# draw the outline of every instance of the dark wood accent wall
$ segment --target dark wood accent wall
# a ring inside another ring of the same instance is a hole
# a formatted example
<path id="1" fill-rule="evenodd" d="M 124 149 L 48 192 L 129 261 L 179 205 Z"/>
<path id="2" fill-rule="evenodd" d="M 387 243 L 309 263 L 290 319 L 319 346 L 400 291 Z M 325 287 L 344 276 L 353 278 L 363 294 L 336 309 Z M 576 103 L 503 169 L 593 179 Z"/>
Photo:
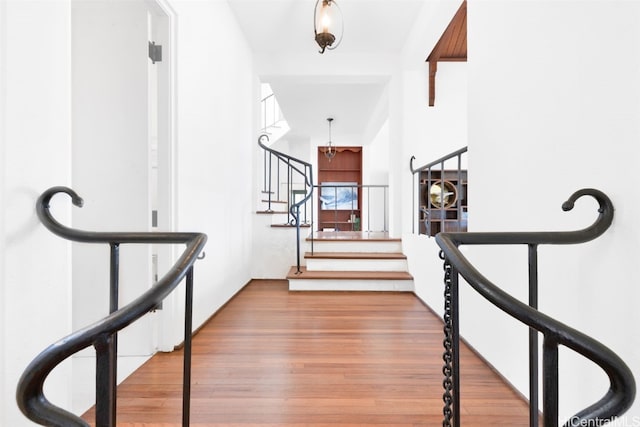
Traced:
<path id="1" fill-rule="evenodd" d="M 350 146 L 344 147 L 335 147 L 336 154 L 331 161 L 325 156 L 326 147 L 318 147 L 318 185 L 328 182 L 354 182 L 362 186 L 362 147 Z M 321 194 L 319 190 L 317 195 L 318 205 L 318 230 L 321 231 L 326 228 L 331 228 L 337 231 L 351 231 L 357 229 L 357 223 L 350 222 L 351 214 L 361 219 L 362 199 L 362 191 L 358 188 L 358 201 L 354 209 L 323 210 L 320 198 Z"/>

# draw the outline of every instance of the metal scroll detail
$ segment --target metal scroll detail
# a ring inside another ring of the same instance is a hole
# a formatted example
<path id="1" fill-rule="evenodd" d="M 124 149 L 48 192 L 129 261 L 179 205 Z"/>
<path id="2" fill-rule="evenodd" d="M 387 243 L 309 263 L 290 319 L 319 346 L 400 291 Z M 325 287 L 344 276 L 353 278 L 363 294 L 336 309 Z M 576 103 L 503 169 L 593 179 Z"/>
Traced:
<path id="1" fill-rule="evenodd" d="M 453 400 L 453 336 L 452 313 L 451 309 L 452 305 L 452 296 L 451 265 L 444 257 L 442 250 L 439 255 L 444 261 L 444 283 L 445 287 L 444 292 L 444 337 L 443 344 L 444 350 L 443 357 L 444 365 L 442 371 L 444 375 L 443 386 L 444 390 L 443 397 L 444 406 L 443 407 L 443 427 L 452 427 L 453 412 L 452 408 Z"/>
<path id="2" fill-rule="evenodd" d="M 578 412 L 570 419 L 585 425 L 615 418 L 629 409 L 635 397 L 636 387 L 632 371 L 618 355 L 598 341 L 544 314 L 537 310 L 537 263 L 536 246 L 546 244 L 563 245 L 583 243 L 593 240 L 603 234 L 613 222 L 614 209 L 611 200 L 599 190 L 587 188 L 574 192 L 562 206 L 563 211 L 571 210 L 578 199 L 587 196 L 594 198 L 598 204 L 598 218 L 592 225 L 580 230 L 544 232 L 440 232 L 434 237 L 443 252 L 440 256 L 445 265 L 445 345 L 444 418 L 443 426 L 460 427 L 459 298 L 459 277 L 482 297 L 508 315 L 544 336 L 542 356 L 542 382 L 543 420 L 545 426 L 558 426 L 558 352 L 560 346 L 578 353 L 598 365 L 609 376 L 609 388 L 601 399 Z M 475 268 L 459 249 L 460 245 L 527 245 L 529 249 L 529 283 L 530 299 L 528 304 L 514 298 L 484 276 Z M 530 425 L 537 425 L 536 418 L 538 410 L 533 408 L 530 415 Z M 537 369 L 539 362 L 532 358 L 530 365 Z M 538 400 L 537 393 L 531 392 L 530 400 Z M 530 373 L 530 381 L 535 384 L 539 381 Z M 576 309 L 586 312 L 587 308 L 577 304 Z M 538 353 L 538 347 L 534 342 L 531 346 Z"/>

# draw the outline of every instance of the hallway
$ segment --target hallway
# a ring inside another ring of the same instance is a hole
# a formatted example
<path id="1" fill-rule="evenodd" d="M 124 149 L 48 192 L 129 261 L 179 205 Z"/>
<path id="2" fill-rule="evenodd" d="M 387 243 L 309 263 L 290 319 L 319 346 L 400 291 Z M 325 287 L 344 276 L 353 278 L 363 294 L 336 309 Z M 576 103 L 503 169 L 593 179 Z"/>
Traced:
<path id="1" fill-rule="evenodd" d="M 411 293 L 335 292 L 288 292 L 286 281 L 251 281 L 194 336 L 191 426 L 387 426 L 442 426 L 442 322 Z M 123 382 L 119 388 L 118 427 L 181 426 L 181 391 L 182 351 L 158 354 Z M 462 346 L 462 424 L 475 427 L 500 425 L 519 426 L 528 424 L 528 406 L 488 367 L 467 348 Z M 87 420 L 93 420 L 93 411 L 84 414 Z"/>

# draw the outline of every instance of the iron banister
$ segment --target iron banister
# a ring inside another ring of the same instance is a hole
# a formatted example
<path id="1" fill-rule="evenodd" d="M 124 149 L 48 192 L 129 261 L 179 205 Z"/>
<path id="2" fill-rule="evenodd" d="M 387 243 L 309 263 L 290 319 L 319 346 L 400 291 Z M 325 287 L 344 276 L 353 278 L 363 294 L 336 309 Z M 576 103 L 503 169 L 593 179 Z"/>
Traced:
<path id="1" fill-rule="evenodd" d="M 288 168 L 296 172 L 304 178 L 305 185 L 308 189 L 304 198 L 290 205 L 289 212 L 295 223 L 296 229 L 296 240 L 297 273 L 301 273 L 300 251 L 301 253 L 300 234 L 300 207 L 306 203 L 312 196 L 314 187 L 313 182 L 313 175 L 311 163 L 301 160 L 289 155 L 267 147 L 263 142 L 270 140 L 266 134 L 261 134 L 258 139 L 258 145 L 264 150 L 274 156 L 279 160 L 285 162 Z M 291 164 L 293 162 L 301 165 L 304 171 L 296 166 Z M 271 172 L 269 169 L 269 184 L 271 181 Z M 269 194 L 269 202 L 271 197 Z"/>
<path id="2" fill-rule="evenodd" d="M 49 202 L 56 193 L 67 193 L 75 206 L 82 206 L 82 199 L 72 190 L 66 187 L 53 187 L 42 194 L 38 200 L 36 207 L 38 215 L 46 228 L 61 237 L 78 242 L 105 243 L 184 243 L 187 247 L 171 269 L 154 286 L 130 303 L 99 321 L 71 334 L 51 345 L 43 351 L 29 364 L 18 383 L 16 398 L 21 411 L 31 420 L 44 425 L 59 426 L 90 426 L 84 420 L 48 401 L 43 392 L 43 384 L 50 372 L 60 363 L 77 352 L 92 345 L 97 345 L 115 333 L 143 316 L 155 307 L 178 286 L 188 273 L 206 244 L 207 236 L 201 233 L 109 233 L 84 231 L 68 228 L 54 219 L 49 210 Z"/>
<path id="3" fill-rule="evenodd" d="M 197 233 L 167 232 L 101 232 L 87 231 L 70 228 L 60 223 L 51 215 L 50 208 L 50 201 L 53 196 L 59 193 L 65 193 L 71 198 L 74 205 L 79 207 L 83 207 L 83 199 L 74 191 L 67 187 L 58 186 L 48 189 L 39 197 L 36 203 L 36 211 L 39 218 L 43 225 L 51 232 L 65 239 L 79 242 L 90 243 L 110 243 L 114 242 L 125 243 L 139 243 L 144 244 L 159 243 L 188 244 L 196 240 L 201 234 Z"/>
<path id="4" fill-rule="evenodd" d="M 565 211 L 571 210 L 576 200 L 583 196 L 590 196 L 596 199 L 599 205 L 599 216 L 592 225 L 582 230 L 566 232 L 466 233 L 440 233 L 436 235 L 436 241 L 443 251 L 444 257 L 459 274 L 481 295 L 490 302 L 508 314 L 543 334 L 551 345 L 564 345 L 591 360 L 601 367 L 609 377 L 610 387 L 603 397 L 571 418 L 572 425 L 588 425 L 580 422 L 610 419 L 624 413 L 631 405 L 635 397 L 636 386 L 631 370 L 617 355 L 598 341 L 546 315 L 509 295 L 481 274 L 466 258 L 459 249 L 459 245 L 502 244 L 572 244 L 586 242 L 596 238 L 606 231 L 612 222 L 614 209 L 610 199 L 600 191 L 592 189 L 583 189 L 574 193 L 562 206 Z"/>
<path id="5" fill-rule="evenodd" d="M 582 189 L 574 193 L 562 206 L 563 211 L 570 211 L 578 199 L 586 195 L 595 198 L 599 206 L 597 219 L 592 225 L 584 229 L 575 231 L 531 232 L 503 232 L 445 233 L 448 239 L 457 244 L 471 245 L 494 244 L 572 244 L 583 243 L 595 239 L 604 233 L 612 223 L 614 210 L 611 200 L 601 191 L 594 189 Z"/>
<path id="6" fill-rule="evenodd" d="M 414 155 L 410 159 L 410 169 L 413 175 L 417 173 L 428 169 L 443 163 L 443 162 L 456 157 L 468 151 L 468 147 L 464 147 L 459 149 L 440 158 L 422 166 L 414 169 L 413 163 L 416 158 Z"/>

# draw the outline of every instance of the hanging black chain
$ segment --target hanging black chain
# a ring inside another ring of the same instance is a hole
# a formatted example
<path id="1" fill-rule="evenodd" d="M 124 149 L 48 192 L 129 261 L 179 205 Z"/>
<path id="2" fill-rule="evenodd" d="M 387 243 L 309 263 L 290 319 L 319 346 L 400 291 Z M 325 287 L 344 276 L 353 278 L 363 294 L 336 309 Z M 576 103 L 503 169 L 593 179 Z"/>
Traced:
<path id="1" fill-rule="evenodd" d="M 444 292 L 444 338 L 443 342 L 444 350 L 443 357 L 444 365 L 442 371 L 444 375 L 443 386 L 444 390 L 443 399 L 444 404 L 443 409 L 443 427 L 451 427 L 453 415 L 452 407 L 453 399 L 452 393 L 453 389 L 453 384 L 452 373 L 453 369 L 452 364 L 453 357 L 452 346 L 452 327 L 451 304 L 451 264 L 444 258 L 444 253 L 440 251 L 439 257 L 444 260 L 444 283 L 445 287 Z"/>

